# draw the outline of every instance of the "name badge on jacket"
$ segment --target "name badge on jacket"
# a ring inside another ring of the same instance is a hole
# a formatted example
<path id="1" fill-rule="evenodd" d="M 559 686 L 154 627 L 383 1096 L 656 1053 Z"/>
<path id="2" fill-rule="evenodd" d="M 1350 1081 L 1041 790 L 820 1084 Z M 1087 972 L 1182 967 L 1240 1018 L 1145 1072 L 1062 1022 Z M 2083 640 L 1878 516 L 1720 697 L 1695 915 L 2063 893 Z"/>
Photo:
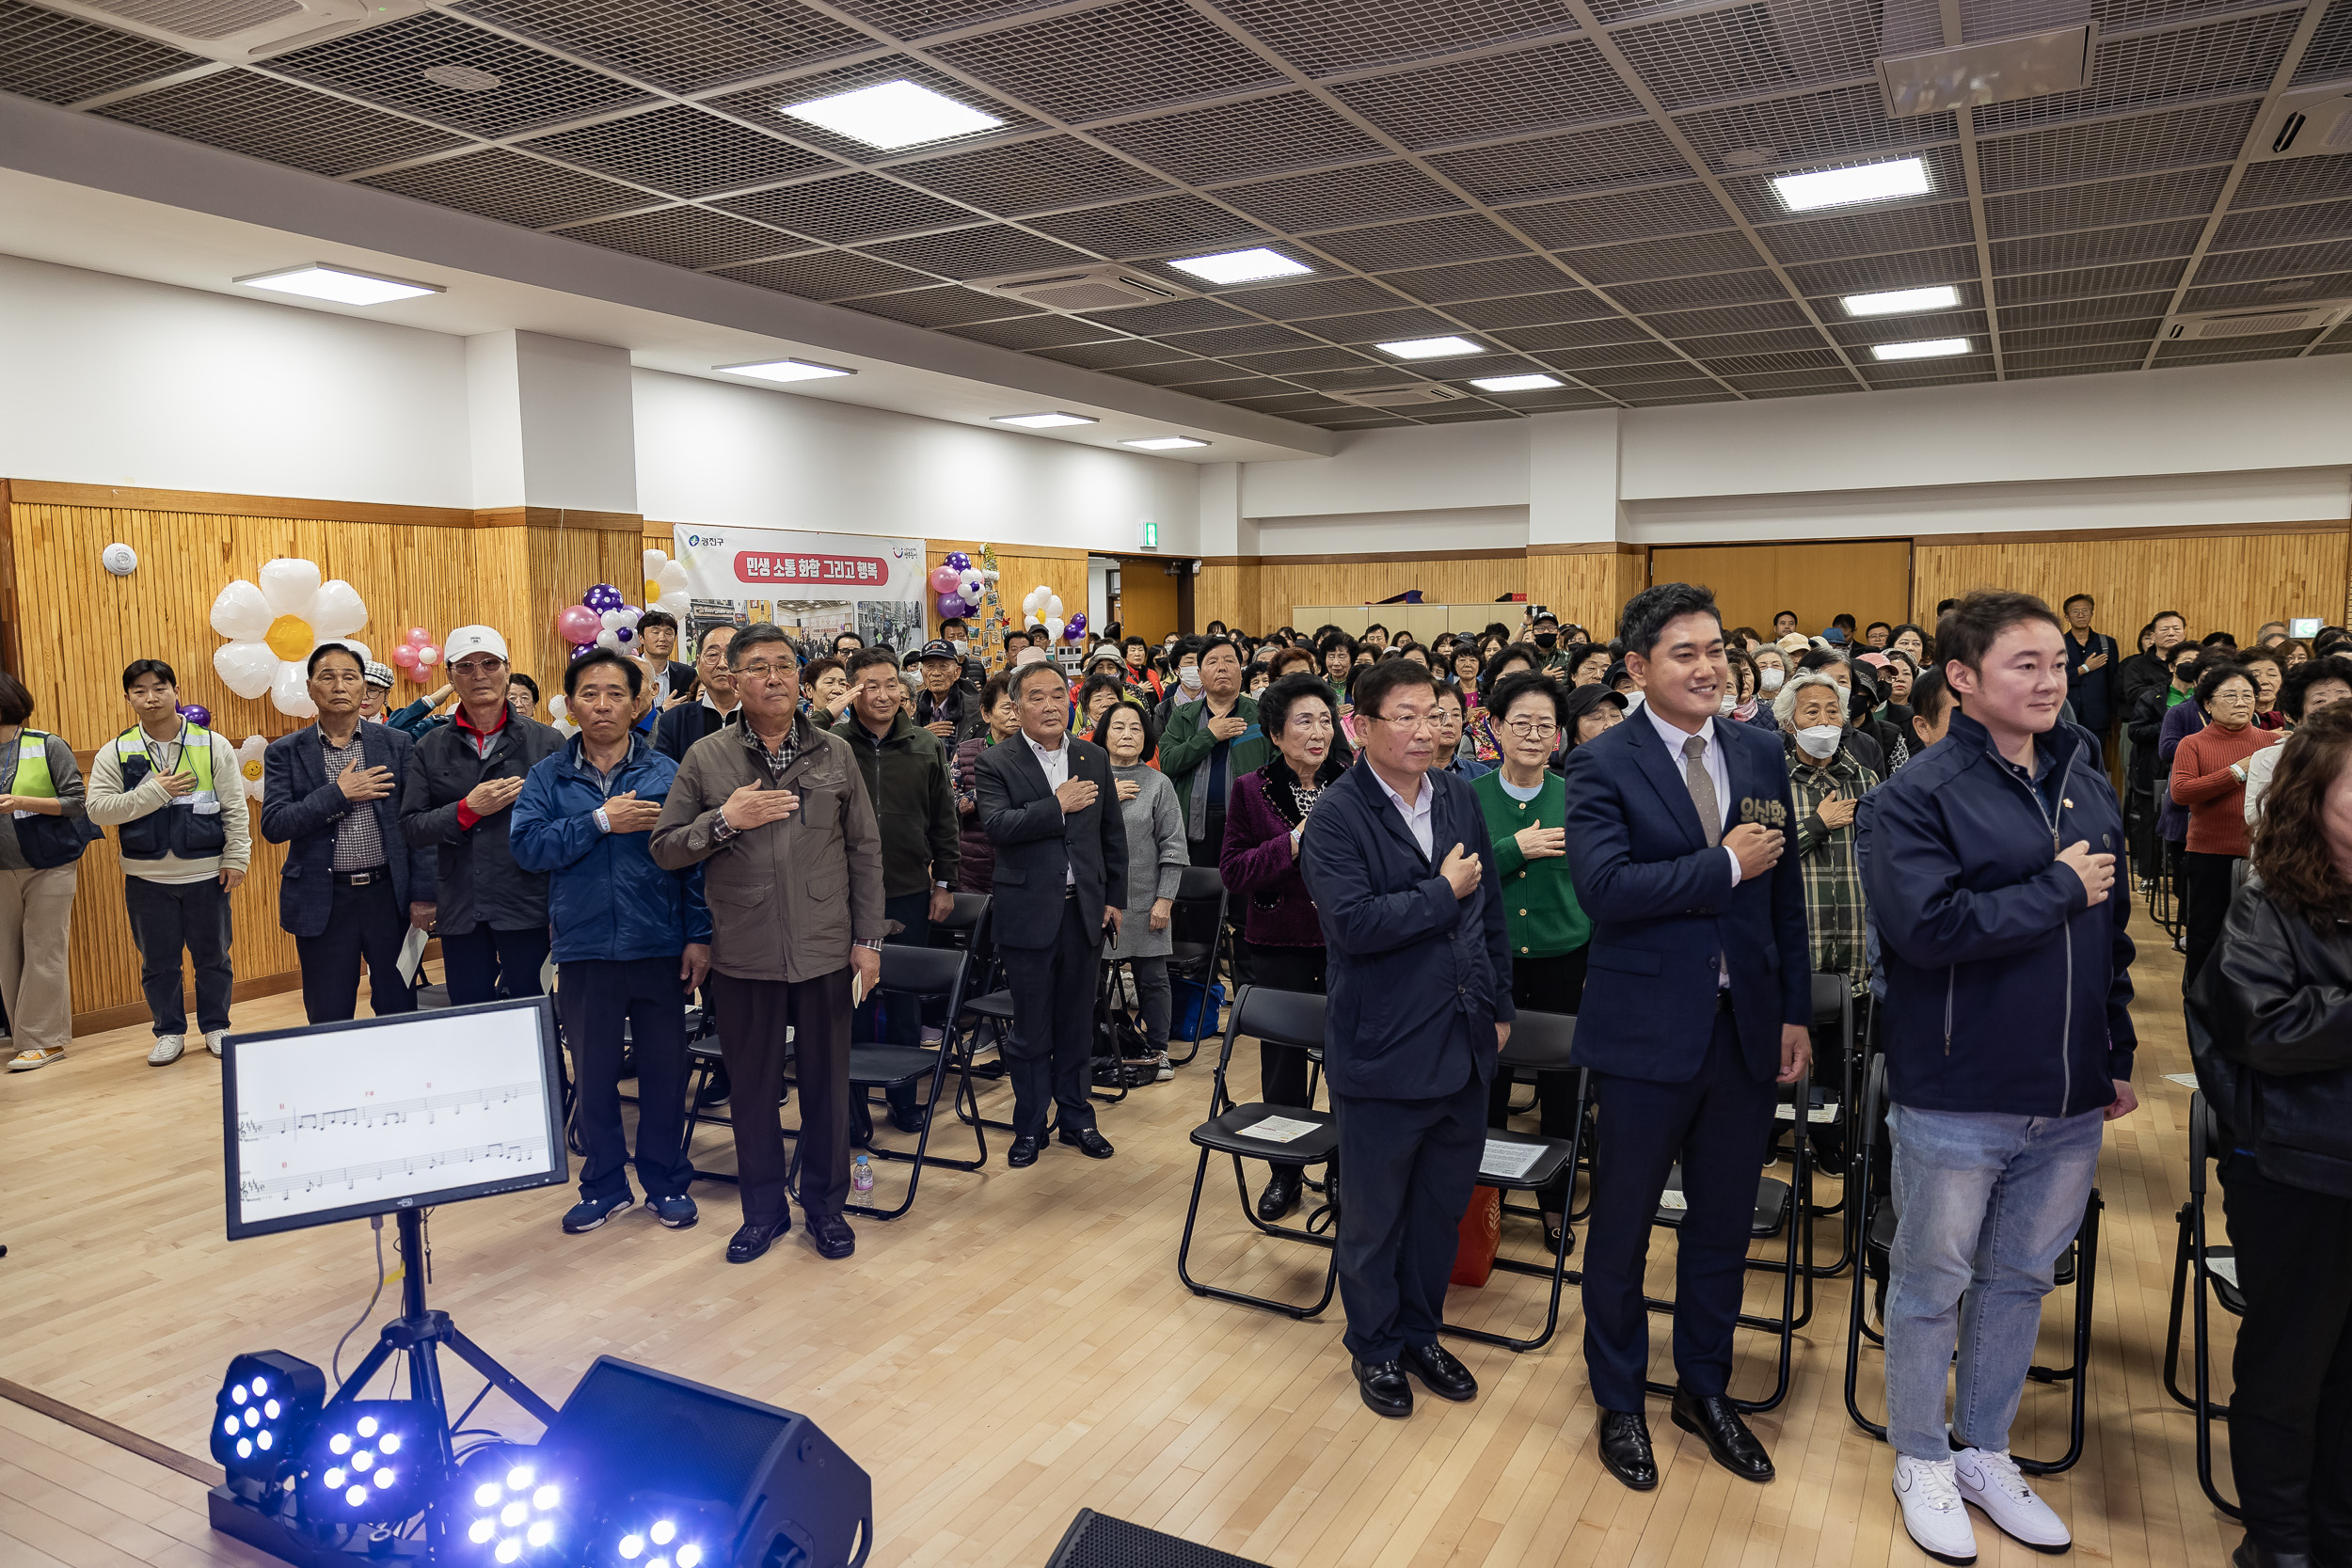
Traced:
<path id="1" fill-rule="evenodd" d="M 1742 825 L 1762 825 L 1777 830 L 1786 830 L 1788 812 L 1783 802 L 1776 799 L 1760 799 L 1753 797 L 1742 797 L 1739 802 L 1738 818 Z"/>

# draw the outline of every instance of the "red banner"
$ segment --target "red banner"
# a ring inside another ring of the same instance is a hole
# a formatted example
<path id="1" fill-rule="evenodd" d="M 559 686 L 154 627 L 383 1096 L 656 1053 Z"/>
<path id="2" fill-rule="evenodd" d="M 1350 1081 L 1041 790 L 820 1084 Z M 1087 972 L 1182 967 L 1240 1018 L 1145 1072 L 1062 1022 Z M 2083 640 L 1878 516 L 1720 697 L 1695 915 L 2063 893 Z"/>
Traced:
<path id="1" fill-rule="evenodd" d="M 812 585 L 880 585 L 887 582 L 889 574 L 886 562 L 880 558 L 779 554 L 745 551 L 736 555 L 736 577 L 748 585 L 767 582 Z"/>

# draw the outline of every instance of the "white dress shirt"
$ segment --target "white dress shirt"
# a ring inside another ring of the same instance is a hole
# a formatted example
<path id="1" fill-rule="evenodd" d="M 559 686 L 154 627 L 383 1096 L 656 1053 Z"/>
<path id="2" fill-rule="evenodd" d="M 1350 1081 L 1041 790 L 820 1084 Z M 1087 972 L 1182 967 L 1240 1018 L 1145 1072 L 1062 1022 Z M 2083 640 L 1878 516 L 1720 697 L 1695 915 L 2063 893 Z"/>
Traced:
<path id="1" fill-rule="evenodd" d="M 1422 778 L 1416 801 L 1408 802 L 1374 768 L 1373 776 L 1405 819 L 1409 832 L 1425 857 L 1435 863 L 1433 807 L 1436 787 L 1426 774 Z"/>
<path id="2" fill-rule="evenodd" d="M 1057 790 L 1070 780 L 1068 736 L 1064 736 L 1060 745 L 1051 751 L 1041 745 L 1024 730 L 1023 737 L 1042 769 L 1050 790 Z M 1074 887 L 1074 869 L 1068 865 L 1066 857 L 1066 888 Z"/>

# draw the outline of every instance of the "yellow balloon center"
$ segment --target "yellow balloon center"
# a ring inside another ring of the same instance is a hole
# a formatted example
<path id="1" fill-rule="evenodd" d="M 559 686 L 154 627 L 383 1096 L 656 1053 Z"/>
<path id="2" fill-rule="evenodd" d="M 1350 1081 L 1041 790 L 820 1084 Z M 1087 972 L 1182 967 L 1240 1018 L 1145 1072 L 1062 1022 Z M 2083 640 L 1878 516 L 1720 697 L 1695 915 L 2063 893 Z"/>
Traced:
<path id="1" fill-rule="evenodd" d="M 243 763 L 241 772 L 247 781 L 260 779 L 263 772 L 263 766 L 261 760 L 255 759 Z"/>
<path id="2" fill-rule="evenodd" d="M 661 591 L 658 581 L 649 578 L 644 581 L 643 597 L 648 604 L 660 598 Z"/>
<path id="3" fill-rule="evenodd" d="M 307 622 L 295 615 L 280 615 L 272 624 L 262 640 L 279 658 L 290 661 L 306 658 L 314 644 L 312 629 Z"/>

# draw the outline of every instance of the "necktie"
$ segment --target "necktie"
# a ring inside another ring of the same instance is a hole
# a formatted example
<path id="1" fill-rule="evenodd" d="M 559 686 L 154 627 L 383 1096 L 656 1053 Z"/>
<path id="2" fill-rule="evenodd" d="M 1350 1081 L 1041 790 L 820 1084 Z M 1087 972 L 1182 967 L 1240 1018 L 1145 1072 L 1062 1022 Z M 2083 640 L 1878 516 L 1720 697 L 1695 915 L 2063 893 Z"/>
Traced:
<path id="1" fill-rule="evenodd" d="M 1722 816 L 1713 783 L 1705 763 L 1704 754 L 1708 742 L 1705 736 L 1693 736 L 1683 740 L 1682 749 L 1686 761 L 1686 784 L 1708 845 L 1711 847 L 1720 845 Z"/>

